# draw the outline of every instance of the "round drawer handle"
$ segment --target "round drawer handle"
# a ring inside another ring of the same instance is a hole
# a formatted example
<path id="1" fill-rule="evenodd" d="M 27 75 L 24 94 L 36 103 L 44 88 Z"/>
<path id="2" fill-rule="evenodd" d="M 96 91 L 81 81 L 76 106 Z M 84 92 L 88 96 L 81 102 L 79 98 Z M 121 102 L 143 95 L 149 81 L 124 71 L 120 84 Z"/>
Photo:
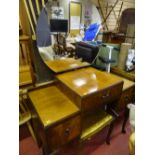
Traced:
<path id="1" fill-rule="evenodd" d="M 70 128 L 65 129 L 65 133 L 64 131 L 65 136 L 68 136 L 70 133 Z"/>
<path id="2" fill-rule="evenodd" d="M 112 90 L 108 89 L 110 90 L 107 90 L 106 94 L 103 95 L 102 98 L 109 97 L 110 95 L 110 91 Z"/>

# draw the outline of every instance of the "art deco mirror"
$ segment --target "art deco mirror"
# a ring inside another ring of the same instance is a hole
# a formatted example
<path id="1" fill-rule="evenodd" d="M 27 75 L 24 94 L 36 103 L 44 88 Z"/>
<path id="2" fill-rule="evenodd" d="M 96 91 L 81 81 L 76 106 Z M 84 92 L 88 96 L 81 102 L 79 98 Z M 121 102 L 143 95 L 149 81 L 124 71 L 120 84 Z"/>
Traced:
<path id="1" fill-rule="evenodd" d="M 63 56 L 63 57 L 74 56 L 73 52 L 75 48 L 74 43 L 75 45 L 75 36 L 78 41 L 78 39 L 83 32 L 80 33 L 80 30 L 84 30 L 84 25 L 86 26 L 92 23 L 99 22 L 101 23 L 101 18 L 97 9 L 95 5 L 91 2 L 88 3 L 88 0 L 81 1 L 81 0 L 74 2 L 76 1 L 63 0 L 65 1 L 55 1 L 49 0 L 42 9 L 40 13 L 39 17 L 37 21 L 36 31 L 37 45 L 41 58 L 45 61 L 47 61 L 57 59 Z M 55 46 L 59 44 L 60 46 Z M 69 51 L 71 53 L 68 53 L 68 49 Z"/>

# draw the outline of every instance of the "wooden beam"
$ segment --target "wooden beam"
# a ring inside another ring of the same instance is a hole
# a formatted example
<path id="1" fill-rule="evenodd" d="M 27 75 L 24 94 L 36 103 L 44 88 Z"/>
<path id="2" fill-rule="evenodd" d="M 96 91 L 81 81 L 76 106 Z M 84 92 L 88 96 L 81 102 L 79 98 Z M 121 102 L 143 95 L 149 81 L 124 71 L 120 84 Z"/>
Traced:
<path id="1" fill-rule="evenodd" d="M 105 18 L 105 23 L 107 19 L 117 4 L 119 0 L 116 0 L 115 4 L 113 5 L 111 10 L 110 10 L 108 14 Z"/>
<path id="2" fill-rule="evenodd" d="M 124 4 L 122 0 L 122 2 L 121 5 L 118 16 L 117 20 L 118 30 L 119 28 L 119 24 L 120 26 L 119 20 L 120 18 L 123 5 Z"/>
<path id="3" fill-rule="evenodd" d="M 106 13 L 105 13 L 107 17 L 108 7 L 108 3 L 107 1 L 106 9 Z"/>
<path id="4" fill-rule="evenodd" d="M 103 19 L 103 25 L 104 23 L 107 29 L 108 30 L 109 30 L 107 25 L 103 11 L 101 7 L 101 5 L 100 0 L 98 0 L 99 8 L 101 10 L 101 14 Z"/>

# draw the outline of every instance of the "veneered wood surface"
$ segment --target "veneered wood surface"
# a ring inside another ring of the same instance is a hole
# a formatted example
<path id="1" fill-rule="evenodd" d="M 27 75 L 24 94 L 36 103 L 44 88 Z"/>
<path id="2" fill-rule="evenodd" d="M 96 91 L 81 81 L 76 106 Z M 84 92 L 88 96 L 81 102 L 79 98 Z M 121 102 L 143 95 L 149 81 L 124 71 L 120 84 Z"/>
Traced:
<path id="1" fill-rule="evenodd" d="M 58 89 L 56 85 L 52 85 L 44 88 L 34 90 L 34 91 L 29 92 L 29 97 L 40 119 L 44 127 L 46 127 L 64 119 L 72 115 L 73 115 L 79 111 L 78 107 L 72 102 L 70 101 L 68 97 L 67 97 Z"/>
<path id="2" fill-rule="evenodd" d="M 28 66 L 21 66 L 19 69 L 19 86 L 24 86 L 25 85 L 32 84 L 32 79 L 30 69 L 31 68 L 27 65 Z"/>
<path id="3" fill-rule="evenodd" d="M 65 73 L 58 75 L 57 76 L 58 79 L 67 86 L 73 91 L 78 94 L 78 95 L 82 97 L 90 94 L 107 88 L 113 85 L 120 83 L 122 80 L 121 78 L 105 72 L 101 71 L 98 70 L 91 67 L 86 67 L 88 68 L 84 68 L 70 72 Z"/>
<path id="4" fill-rule="evenodd" d="M 90 64 L 86 62 L 82 62 L 79 60 L 78 60 L 71 58 L 64 58 L 66 59 L 61 59 L 49 61 L 45 61 L 46 65 L 53 71 L 56 73 L 58 73 L 71 70 L 83 67 L 89 66 Z"/>
<path id="5" fill-rule="evenodd" d="M 135 86 L 135 83 L 132 81 L 120 76 L 119 76 L 115 74 L 111 74 L 113 75 L 120 78 L 124 81 L 123 87 L 123 91 L 127 89 Z"/>
<path id="6" fill-rule="evenodd" d="M 81 129 L 81 120 L 80 115 L 77 115 L 73 117 L 68 119 L 57 125 L 48 129 L 47 129 L 46 133 L 47 137 L 47 141 L 48 147 L 50 150 L 51 153 L 53 149 L 55 149 L 60 146 L 65 144 L 70 141 L 76 137 L 80 135 Z"/>

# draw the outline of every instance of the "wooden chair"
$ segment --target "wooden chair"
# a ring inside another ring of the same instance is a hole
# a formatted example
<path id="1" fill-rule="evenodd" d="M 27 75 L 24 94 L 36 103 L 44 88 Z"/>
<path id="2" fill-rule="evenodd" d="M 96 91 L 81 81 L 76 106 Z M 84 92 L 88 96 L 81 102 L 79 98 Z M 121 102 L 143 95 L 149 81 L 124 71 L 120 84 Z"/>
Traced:
<path id="1" fill-rule="evenodd" d="M 91 112 L 83 116 L 84 118 L 83 131 L 80 137 L 81 141 L 83 141 L 90 138 L 95 134 L 100 131 L 104 128 L 108 126 L 109 126 L 108 132 L 106 138 L 106 143 L 109 144 L 110 144 L 110 137 L 112 133 L 114 126 L 115 121 L 119 116 L 112 107 L 105 105 L 105 107 L 98 109 L 94 112 L 93 113 Z"/>
<path id="2" fill-rule="evenodd" d="M 19 68 L 19 87 L 23 87 L 33 85 L 35 82 L 35 77 L 34 73 L 33 62 L 31 61 L 30 54 L 30 50 L 29 43 L 30 39 L 29 36 L 25 35 L 20 35 L 19 38 L 19 47 L 20 47 L 19 51 L 19 55 L 21 55 L 21 57 L 19 57 L 19 63 L 20 61 Z"/>
<path id="3" fill-rule="evenodd" d="M 129 9 L 125 9 L 122 13 L 121 17 L 119 21 L 120 22 L 119 26 L 118 31 L 114 32 L 111 32 L 110 35 L 110 42 L 115 43 L 121 43 L 126 42 L 130 39 L 132 39 L 133 41 L 134 37 L 135 36 L 130 36 L 128 30 L 128 25 L 132 24 L 133 26 L 135 23 L 135 9 L 133 8 L 127 8 Z M 134 44 L 134 40 L 132 43 Z"/>
<path id="4" fill-rule="evenodd" d="M 27 100 L 26 95 L 26 93 L 21 90 L 20 92 L 19 99 L 19 110 L 20 108 L 19 117 L 19 126 L 21 126 L 25 124 L 26 124 L 31 135 L 35 142 L 37 142 L 37 140 L 31 124 L 31 121 L 32 117 L 31 112 L 30 112 L 28 107 L 27 105 L 26 98 Z"/>

